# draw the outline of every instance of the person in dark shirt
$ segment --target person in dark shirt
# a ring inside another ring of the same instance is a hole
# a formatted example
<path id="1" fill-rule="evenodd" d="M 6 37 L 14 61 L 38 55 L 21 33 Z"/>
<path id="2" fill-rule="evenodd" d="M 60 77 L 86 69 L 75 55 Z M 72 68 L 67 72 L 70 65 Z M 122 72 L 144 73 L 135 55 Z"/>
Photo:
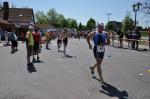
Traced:
<path id="1" fill-rule="evenodd" d="M 119 37 L 119 47 L 122 48 L 123 48 L 123 37 L 124 35 L 122 31 L 120 30 L 122 29 L 118 29 L 117 34 Z"/>
<path id="2" fill-rule="evenodd" d="M 141 35 L 138 29 L 136 27 L 135 29 L 132 33 L 132 37 L 133 41 L 132 45 L 132 49 L 134 49 L 138 50 L 139 41 L 138 41 L 141 37 Z"/>
<path id="3" fill-rule="evenodd" d="M 149 41 L 149 52 L 150 50 L 150 26 L 148 29 Z"/>

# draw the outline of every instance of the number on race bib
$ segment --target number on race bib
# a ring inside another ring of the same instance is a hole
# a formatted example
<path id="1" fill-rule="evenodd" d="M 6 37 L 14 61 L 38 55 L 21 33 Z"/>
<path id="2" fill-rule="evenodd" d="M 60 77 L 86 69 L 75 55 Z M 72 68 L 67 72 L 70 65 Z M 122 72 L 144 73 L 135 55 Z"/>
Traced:
<path id="1" fill-rule="evenodd" d="M 97 46 L 97 52 L 104 52 L 105 50 L 104 46 Z"/>

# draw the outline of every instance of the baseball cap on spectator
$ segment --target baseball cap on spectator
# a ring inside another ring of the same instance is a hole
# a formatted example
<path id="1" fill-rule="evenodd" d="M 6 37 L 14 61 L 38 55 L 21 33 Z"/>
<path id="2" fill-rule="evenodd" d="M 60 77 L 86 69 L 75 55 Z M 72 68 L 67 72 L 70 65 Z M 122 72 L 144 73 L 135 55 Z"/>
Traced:
<path id="1" fill-rule="evenodd" d="M 33 29 L 34 27 L 33 26 L 29 26 L 29 29 Z"/>

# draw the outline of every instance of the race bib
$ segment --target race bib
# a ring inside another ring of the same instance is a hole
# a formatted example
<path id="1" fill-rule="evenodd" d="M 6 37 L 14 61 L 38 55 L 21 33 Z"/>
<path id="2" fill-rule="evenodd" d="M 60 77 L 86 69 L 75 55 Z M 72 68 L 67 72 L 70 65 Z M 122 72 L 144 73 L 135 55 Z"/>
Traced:
<path id="1" fill-rule="evenodd" d="M 97 46 L 97 52 L 99 52 L 100 53 L 105 51 L 105 47 L 103 46 Z"/>

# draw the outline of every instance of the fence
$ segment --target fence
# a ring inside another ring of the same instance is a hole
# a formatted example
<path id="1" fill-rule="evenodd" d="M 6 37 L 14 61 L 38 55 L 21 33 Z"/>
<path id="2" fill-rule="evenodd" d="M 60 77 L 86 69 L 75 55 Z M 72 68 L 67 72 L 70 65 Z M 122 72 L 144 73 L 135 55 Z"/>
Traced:
<path id="1" fill-rule="evenodd" d="M 129 49 L 131 44 L 131 47 L 134 41 L 135 41 L 139 43 L 139 48 L 146 49 L 148 49 L 150 52 L 150 41 L 145 39 L 132 39 L 122 38 L 120 39 L 118 35 L 115 35 L 113 38 L 111 35 L 110 39 L 111 37 L 111 45 L 114 46 L 115 46 L 115 43 L 118 43 L 118 48 L 120 45 L 120 40 L 122 40 L 123 46 L 126 45 L 128 46 Z"/>

